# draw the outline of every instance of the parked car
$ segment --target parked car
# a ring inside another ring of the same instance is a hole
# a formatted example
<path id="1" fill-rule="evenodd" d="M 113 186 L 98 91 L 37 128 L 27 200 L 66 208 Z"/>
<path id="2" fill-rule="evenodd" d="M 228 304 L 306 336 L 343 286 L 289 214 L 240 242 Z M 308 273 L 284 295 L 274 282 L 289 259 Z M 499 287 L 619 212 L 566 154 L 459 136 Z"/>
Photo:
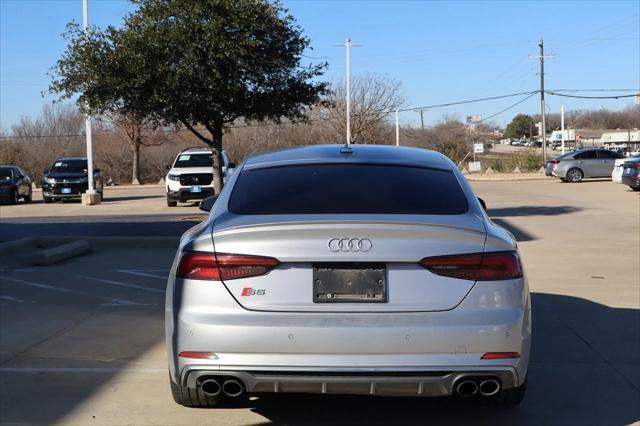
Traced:
<path id="1" fill-rule="evenodd" d="M 605 149 L 581 149 L 581 150 L 570 152 L 555 158 L 547 162 L 545 169 L 547 175 L 559 177 L 563 181 L 574 182 L 579 182 L 585 178 L 598 178 L 611 177 L 615 164 L 615 160 L 625 158 L 621 154 Z"/>
<path id="2" fill-rule="evenodd" d="M 55 200 L 80 198 L 82 194 L 88 190 L 88 163 L 86 158 L 62 158 L 55 161 L 52 165 L 50 169 L 44 171 L 44 177 L 42 183 L 43 199 L 45 203 L 50 203 Z M 93 171 L 94 187 L 102 201 L 104 198 L 104 184 L 102 176 L 99 169 L 94 167 Z"/>
<path id="3" fill-rule="evenodd" d="M 167 174 L 165 181 L 166 183 L 166 198 L 168 207 L 176 207 L 178 202 L 185 202 L 191 200 L 201 200 L 214 194 L 212 166 L 212 150 L 203 148 L 189 148 L 179 153 Z M 225 150 L 222 150 L 223 163 L 222 170 L 224 179 L 231 174 L 235 165 L 231 163 Z"/>
<path id="4" fill-rule="evenodd" d="M 625 161 L 621 181 L 621 183 L 629 186 L 632 190 L 636 191 L 640 191 L 640 156 L 636 156 L 635 158 L 629 159 Z"/>
<path id="5" fill-rule="evenodd" d="M 32 201 L 32 181 L 26 172 L 19 167 L 14 165 L 6 165 L 4 166 L 0 166 L 0 201 L 15 204 L 22 198 L 27 203 Z"/>
<path id="6" fill-rule="evenodd" d="M 623 167 L 624 163 L 632 159 L 636 158 L 640 158 L 640 153 L 636 153 L 636 154 L 629 157 L 625 157 L 615 160 L 615 164 L 611 176 L 613 182 L 618 183 L 622 183 Z"/>
<path id="7" fill-rule="evenodd" d="M 207 407 L 255 392 L 288 392 L 412 396 L 459 396 L 515 404 L 524 397 L 531 340 L 531 312 L 528 286 L 513 235 L 489 220 L 480 201 L 455 164 L 441 153 L 408 147 L 358 145 L 348 149 L 335 145 L 317 145 L 282 150 L 251 156 L 232 174 L 219 197 L 202 200 L 201 209 L 210 210 L 209 218 L 183 235 L 168 280 L 165 319 L 171 391 L 178 405 Z"/>

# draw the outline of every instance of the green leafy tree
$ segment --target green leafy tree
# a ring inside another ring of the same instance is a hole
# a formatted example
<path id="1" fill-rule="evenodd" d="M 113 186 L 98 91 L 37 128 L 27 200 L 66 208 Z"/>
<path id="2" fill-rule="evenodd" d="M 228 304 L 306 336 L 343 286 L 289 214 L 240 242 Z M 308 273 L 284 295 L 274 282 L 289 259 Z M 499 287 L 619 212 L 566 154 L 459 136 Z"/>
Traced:
<path id="1" fill-rule="evenodd" d="M 138 10 L 126 16 L 122 28 L 109 27 L 104 31 L 93 30 L 88 38 L 72 26 L 68 32 L 69 48 L 57 64 L 50 90 L 67 98 L 79 93 L 78 105 L 92 113 L 101 114 L 117 105 L 119 113 L 163 125 L 188 128 L 199 140 L 212 147 L 214 184 L 216 195 L 222 190 L 221 153 L 225 125 L 241 118 L 247 121 L 282 120 L 304 120 L 306 108 L 319 102 L 326 89 L 326 84 L 315 80 L 327 68 L 325 63 L 302 66 L 303 54 L 310 43 L 295 20 L 281 4 L 258 0 L 134 0 Z"/>
<path id="2" fill-rule="evenodd" d="M 525 136 L 531 139 L 533 130 L 536 128 L 533 119 L 529 115 L 523 114 L 517 114 L 512 120 L 506 128 L 504 133 L 504 137 L 509 138 L 519 138 Z"/>

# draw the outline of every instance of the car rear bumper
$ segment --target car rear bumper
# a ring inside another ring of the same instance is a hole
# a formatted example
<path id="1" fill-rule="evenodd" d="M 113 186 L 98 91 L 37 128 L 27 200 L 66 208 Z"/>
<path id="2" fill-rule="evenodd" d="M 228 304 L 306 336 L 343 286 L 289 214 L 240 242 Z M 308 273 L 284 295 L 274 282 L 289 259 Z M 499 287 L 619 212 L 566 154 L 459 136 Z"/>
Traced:
<path id="1" fill-rule="evenodd" d="M 436 379 L 419 380 L 412 376 L 411 386 L 429 386 L 429 394 L 437 393 L 434 387 L 440 389 L 443 395 L 449 394 L 458 374 L 486 374 L 500 377 L 504 388 L 519 386 L 526 376 L 531 340 L 531 314 L 526 284 L 522 279 L 504 282 L 483 282 L 476 285 L 456 309 L 437 312 L 332 312 L 273 312 L 244 310 L 220 283 L 178 279 L 179 286 L 197 286 L 201 291 L 178 288 L 181 308 L 173 308 L 172 288 L 167 299 L 166 323 L 167 347 L 171 375 L 176 383 L 191 383 L 191 374 L 201 375 L 213 372 L 217 374 L 241 375 L 250 382 L 255 381 L 261 388 L 273 388 L 292 381 L 288 378 L 244 377 L 258 371 L 294 371 L 302 375 L 330 372 L 331 376 L 344 372 L 344 377 L 370 372 L 401 373 L 402 377 L 408 372 L 449 372 Z M 519 352 L 520 358 L 482 360 L 482 355 L 488 352 Z M 177 355 L 188 351 L 212 352 L 216 355 L 210 359 L 185 358 Z M 303 381 L 302 388 L 321 388 L 331 381 L 322 378 Z M 217 302 L 209 310 L 197 305 L 192 298 Z M 353 382 L 360 388 L 376 380 L 366 379 Z"/>
<path id="2" fill-rule="evenodd" d="M 638 176 L 623 176 L 621 179 L 621 183 L 635 188 L 640 188 L 640 175 Z"/>
<path id="3" fill-rule="evenodd" d="M 212 370 L 193 368 L 187 370 L 181 379 L 181 384 L 195 390 L 203 380 L 210 378 L 221 381 L 231 378 L 239 379 L 248 393 L 301 393 L 375 395 L 384 396 L 448 396 L 454 394 L 454 385 L 462 379 L 471 378 L 481 380 L 485 378 L 498 379 L 502 388 L 507 389 L 518 386 L 519 381 L 516 369 L 509 367 L 479 367 L 475 369 L 451 369 L 447 370 L 429 369 L 393 370 L 371 369 L 328 369 L 302 370 L 288 369 L 266 370 Z"/>

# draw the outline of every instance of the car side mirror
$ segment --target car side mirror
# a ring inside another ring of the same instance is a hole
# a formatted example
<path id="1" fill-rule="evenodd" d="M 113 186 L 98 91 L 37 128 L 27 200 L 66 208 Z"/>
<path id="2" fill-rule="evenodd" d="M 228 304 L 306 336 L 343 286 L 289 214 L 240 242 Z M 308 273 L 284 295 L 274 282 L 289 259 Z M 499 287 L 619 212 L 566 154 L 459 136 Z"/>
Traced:
<path id="1" fill-rule="evenodd" d="M 478 200 L 481 205 L 486 212 L 487 209 L 486 204 L 484 200 L 483 199 L 478 197 Z"/>
<path id="2" fill-rule="evenodd" d="M 214 195 L 206 198 L 201 201 L 199 205 L 199 209 L 206 212 L 210 212 L 214 205 L 218 197 Z"/>
<path id="3" fill-rule="evenodd" d="M 232 168 L 230 169 L 236 168 L 236 163 L 232 162 L 231 162 L 228 164 L 228 168 Z"/>

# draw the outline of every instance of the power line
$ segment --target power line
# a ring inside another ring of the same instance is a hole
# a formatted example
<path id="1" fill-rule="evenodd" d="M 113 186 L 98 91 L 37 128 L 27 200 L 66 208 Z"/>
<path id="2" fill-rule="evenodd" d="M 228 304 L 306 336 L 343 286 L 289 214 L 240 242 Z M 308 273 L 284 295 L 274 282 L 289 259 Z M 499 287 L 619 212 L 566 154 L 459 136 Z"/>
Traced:
<path id="1" fill-rule="evenodd" d="M 422 109 L 426 109 L 444 107 L 463 104 L 480 102 L 490 100 L 499 99 L 518 96 L 534 94 L 539 93 L 539 89 L 534 91 L 522 92 L 518 93 L 498 96 L 482 98 L 455 102 L 442 104 L 430 105 L 412 108 L 402 109 L 398 112 L 415 111 Z"/>
<path id="2" fill-rule="evenodd" d="M 515 103 L 500 111 L 482 119 L 478 122 L 483 122 L 488 120 L 509 110 L 524 102 L 537 94 L 538 93 L 534 92 L 523 99 Z"/>
<path id="3" fill-rule="evenodd" d="M 614 99 L 627 98 L 639 96 L 638 94 L 625 95 L 603 96 L 589 96 L 575 95 L 563 94 L 551 91 L 546 91 L 547 94 L 558 96 L 571 98 L 590 99 Z"/>

